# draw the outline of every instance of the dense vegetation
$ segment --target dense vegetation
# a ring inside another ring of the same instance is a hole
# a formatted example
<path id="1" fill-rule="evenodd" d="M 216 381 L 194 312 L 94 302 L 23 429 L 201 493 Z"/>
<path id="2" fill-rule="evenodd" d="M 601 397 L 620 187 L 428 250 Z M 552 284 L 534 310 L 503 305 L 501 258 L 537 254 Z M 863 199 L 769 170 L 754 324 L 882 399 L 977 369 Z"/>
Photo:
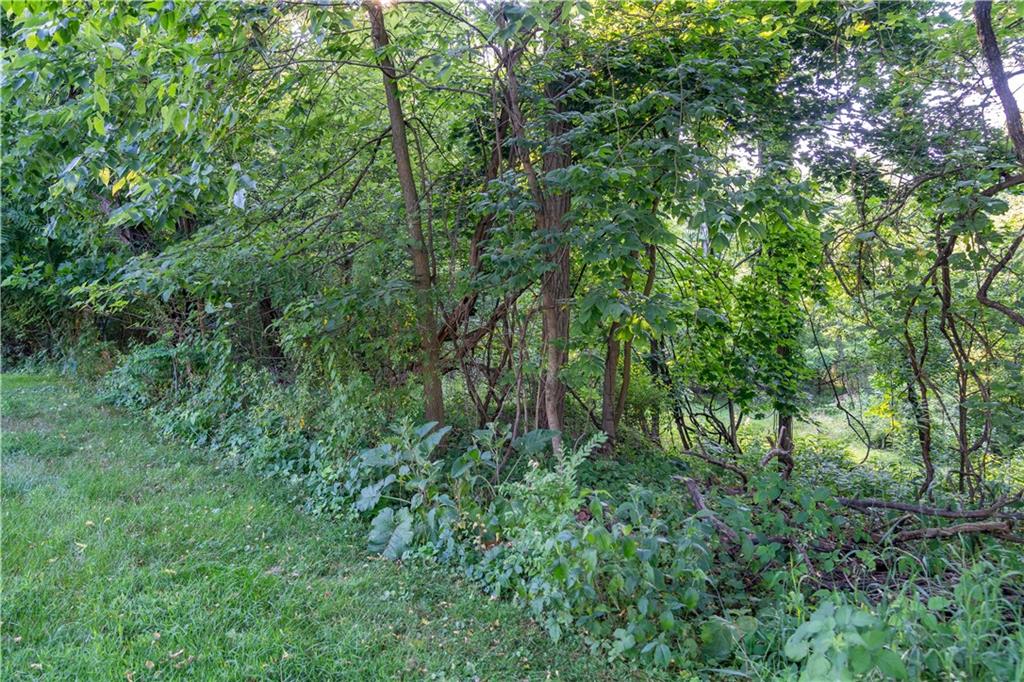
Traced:
<path id="1" fill-rule="evenodd" d="M 423 562 L 400 564 L 367 556 L 361 528 L 303 514 L 291 505 L 284 490 L 182 445 L 163 441 L 146 425 L 99 404 L 94 391 L 49 377 L 6 375 L 2 376 L 4 445 L 3 508 L 4 606 L 2 679 L 6 680 L 258 679 L 367 681 L 384 679 L 499 680 L 537 677 L 615 682 L 632 678 L 627 660 L 611 666 L 581 648 L 577 637 L 553 643 L 510 601 L 494 600 L 447 575 L 444 567 Z"/>
<path id="2" fill-rule="evenodd" d="M 113 3 L 7 0 L 2 7 L 4 362 L 53 367 L 93 380 L 105 401 L 149 418 L 162 433 L 275 480 L 309 512 L 365 532 L 368 550 L 409 565 L 437 564 L 523 606 L 553 639 L 581 637 L 600 656 L 684 676 L 801 679 L 1024 679 L 1024 334 L 1024 125 L 1014 91 L 1024 77 L 1024 8 L 1020 3 L 619 1 L 613 2 L 153 1 Z"/>

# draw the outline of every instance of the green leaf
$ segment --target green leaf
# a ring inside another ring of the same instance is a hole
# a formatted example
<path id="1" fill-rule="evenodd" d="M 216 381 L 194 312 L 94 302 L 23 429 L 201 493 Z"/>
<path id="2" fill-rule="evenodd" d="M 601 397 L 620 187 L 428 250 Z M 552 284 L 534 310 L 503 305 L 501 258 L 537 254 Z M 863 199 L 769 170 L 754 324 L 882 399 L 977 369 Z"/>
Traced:
<path id="1" fill-rule="evenodd" d="M 383 491 L 393 483 L 396 479 L 395 474 L 389 474 L 387 477 L 375 483 L 368 485 L 361 489 L 360 494 L 354 505 L 355 509 L 360 512 L 365 512 L 375 508 L 381 497 Z"/>
<path id="2" fill-rule="evenodd" d="M 863 639 L 866 647 L 871 650 L 879 649 L 885 645 L 888 640 L 888 635 L 886 631 L 879 629 L 875 630 L 871 630 L 862 634 Z"/>
<path id="3" fill-rule="evenodd" d="M 808 660 L 803 670 L 801 679 L 814 680 L 822 680 L 829 679 L 829 675 L 832 665 L 828 658 L 823 654 L 819 653 L 814 653 Z"/>
<path id="4" fill-rule="evenodd" d="M 865 673 L 873 667 L 874 662 L 871 654 L 865 647 L 857 646 L 850 649 L 849 654 L 850 665 L 854 673 L 860 675 Z"/>
<path id="5" fill-rule="evenodd" d="M 451 426 L 446 426 L 432 432 L 423 440 L 422 444 L 423 452 L 428 455 L 436 448 L 451 429 Z"/>
<path id="6" fill-rule="evenodd" d="M 369 551 L 381 554 L 385 557 L 394 560 L 398 560 L 409 546 L 413 537 L 412 518 L 407 508 L 400 508 L 397 514 L 391 507 L 383 509 L 373 520 L 368 538 L 368 547 Z"/>
<path id="7" fill-rule="evenodd" d="M 787 641 L 784 647 L 784 653 L 790 660 L 801 660 L 807 656 L 809 652 L 809 644 L 807 640 L 803 638 L 798 638 L 795 633 Z"/>
<path id="8" fill-rule="evenodd" d="M 876 654 L 876 660 L 878 669 L 888 678 L 901 680 L 908 679 L 908 672 L 901 658 L 897 653 L 890 649 L 883 649 Z"/>
<path id="9" fill-rule="evenodd" d="M 98 135 L 102 136 L 106 134 L 105 126 L 105 122 L 102 116 L 98 114 L 91 117 L 90 121 L 94 130 Z"/>
<path id="10" fill-rule="evenodd" d="M 667 631 L 671 630 L 675 623 L 674 616 L 670 610 L 666 609 L 659 615 L 659 623 L 663 631 Z"/>
<path id="11" fill-rule="evenodd" d="M 110 109 L 109 103 L 107 97 L 100 91 L 93 91 L 93 100 L 101 112 L 105 113 L 109 113 Z"/>

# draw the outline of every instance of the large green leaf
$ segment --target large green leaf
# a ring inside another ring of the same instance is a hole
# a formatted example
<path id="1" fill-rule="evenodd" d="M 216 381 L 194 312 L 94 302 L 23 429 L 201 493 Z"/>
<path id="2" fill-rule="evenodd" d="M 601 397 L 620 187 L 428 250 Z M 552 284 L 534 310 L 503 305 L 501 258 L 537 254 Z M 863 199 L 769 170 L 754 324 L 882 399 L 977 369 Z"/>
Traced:
<path id="1" fill-rule="evenodd" d="M 397 513 L 391 507 L 383 509 L 373 520 L 368 538 L 368 547 L 371 552 L 380 553 L 385 557 L 394 560 L 398 560 L 409 546 L 413 537 L 412 518 L 408 510 L 404 508 L 400 508 Z"/>

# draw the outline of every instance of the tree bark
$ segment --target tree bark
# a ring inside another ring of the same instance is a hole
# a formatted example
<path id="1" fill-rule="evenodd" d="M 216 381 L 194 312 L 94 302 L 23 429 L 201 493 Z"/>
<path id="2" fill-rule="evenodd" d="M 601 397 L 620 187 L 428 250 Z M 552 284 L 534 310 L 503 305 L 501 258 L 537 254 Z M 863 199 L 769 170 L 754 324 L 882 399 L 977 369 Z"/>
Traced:
<path id="1" fill-rule="evenodd" d="M 426 420 L 444 424 L 444 405 L 439 363 L 439 347 L 433 302 L 430 263 L 422 228 L 420 204 L 410 158 L 406 127 L 396 79 L 394 64 L 384 50 L 389 44 L 381 5 L 371 0 L 363 2 L 370 22 L 372 40 L 378 55 L 378 64 L 381 70 L 390 122 L 392 143 L 405 211 L 405 215 L 410 242 L 409 251 L 413 267 L 417 322 L 423 358 L 421 373 L 424 389 Z"/>
<path id="2" fill-rule="evenodd" d="M 551 266 L 542 276 L 541 289 L 543 310 L 542 319 L 544 330 L 546 363 L 544 399 L 548 428 L 561 432 L 564 426 L 564 418 L 566 389 L 559 375 L 568 357 L 569 327 L 569 296 L 570 248 L 564 241 L 567 214 L 570 207 L 570 195 L 547 186 L 544 190 L 540 230 L 551 251 L 549 258 Z M 563 84 L 555 80 L 545 88 L 545 95 L 553 107 L 546 126 L 547 145 L 542 157 L 542 169 L 546 180 L 551 172 L 568 167 L 570 161 L 570 152 L 563 138 L 567 131 L 566 123 L 561 119 L 562 107 L 559 99 Z M 562 436 L 558 435 L 553 441 L 554 450 L 560 453 Z"/>
<path id="3" fill-rule="evenodd" d="M 518 50 L 502 49 L 500 53 L 507 77 L 505 99 L 511 129 L 520 142 L 515 147 L 518 159 L 522 166 L 531 198 L 535 205 L 535 231 L 547 248 L 547 268 L 541 277 L 541 303 L 544 370 L 538 389 L 538 424 L 557 432 L 551 441 L 555 454 L 561 454 L 566 391 L 559 375 L 568 355 L 569 327 L 569 285 L 570 251 L 564 240 L 571 195 L 551 186 L 550 173 L 568 167 L 570 160 L 570 149 L 564 138 L 569 126 L 562 118 L 563 109 L 561 102 L 566 86 L 559 78 L 553 79 L 544 89 L 544 96 L 549 105 L 543 143 L 541 172 L 534 166 L 530 150 L 524 143 L 528 138 L 515 67 Z M 561 19 L 561 8 L 555 10 L 551 18 L 551 31 L 544 33 L 549 41 Z M 499 27 L 504 25 L 499 18 Z"/>
<path id="4" fill-rule="evenodd" d="M 931 458 L 931 419 L 926 386 L 921 385 L 921 393 L 919 397 L 914 378 L 909 378 L 907 386 L 907 396 L 914 418 L 921 452 L 925 470 L 925 477 L 918 491 L 918 499 L 929 491 L 934 477 L 934 469 Z M 914 368 L 915 375 L 918 370 Z"/>
<path id="5" fill-rule="evenodd" d="M 997 39 L 993 30 L 991 17 L 992 5 L 991 0 L 979 0 L 974 3 L 973 11 L 978 37 L 994 88 L 1000 100 L 1005 116 L 1007 129 L 1018 163 L 1024 166 L 1024 122 L 1022 122 L 1021 114 L 1005 73 Z"/>

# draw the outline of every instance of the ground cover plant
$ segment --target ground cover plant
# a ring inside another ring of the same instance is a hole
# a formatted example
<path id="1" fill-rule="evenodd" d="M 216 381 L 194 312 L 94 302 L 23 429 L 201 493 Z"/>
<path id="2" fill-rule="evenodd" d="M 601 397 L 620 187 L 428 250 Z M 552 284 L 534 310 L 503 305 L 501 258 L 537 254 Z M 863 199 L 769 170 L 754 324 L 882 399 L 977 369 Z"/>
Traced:
<path id="1" fill-rule="evenodd" d="M 582 654 L 576 642 L 552 643 L 510 603 L 492 600 L 426 563 L 399 565 L 367 555 L 361 535 L 346 525 L 300 513 L 277 488 L 198 450 L 160 440 L 146 424 L 102 405 L 91 390 L 46 375 L 3 375 L 3 549 L 4 569 L 3 678 L 7 680 L 110 679 L 531 679 L 630 679 L 630 670 Z"/>
<path id="2" fill-rule="evenodd" d="M 215 495 L 204 476 L 249 496 L 272 495 L 273 528 L 321 558 L 326 533 L 344 539 L 339 561 L 364 567 L 380 582 L 454 580 L 493 606 L 498 633 L 532 640 L 526 656 L 571 656 L 559 675 L 584 679 L 605 662 L 612 674 L 707 679 L 1024 679 L 1024 316 L 1024 124 L 1015 92 L 1024 84 L 1024 16 L 1019 3 L 704 2 L 128 2 L 110 6 L 12 0 L 3 6 L 3 362 L 16 368 L 5 448 L 4 510 L 20 520 L 4 558 L 32 557 L 26 569 L 5 560 L 4 669 L 43 677 L 30 658 L 47 652 L 75 670 L 153 676 L 140 642 L 104 632 L 92 657 L 49 636 L 30 604 L 61 603 L 75 578 L 97 612 L 70 614 L 58 631 L 82 632 L 114 595 L 153 599 L 159 585 L 109 576 L 133 552 L 158 552 L 166 524 L 150 519 L 106 565 L 82 564 L 47 595 L 40 581 L 44 528 L 79 519 L 63 498 L 111 486 L 142 516 L 156 514 L 148 495 Z M 473 651 L 474 638 L 420 655 L 395 644 L 369 659 L 329 630 L 302 645 L 296 610 L 355 609 L 364 592 L 338 606 L 314 606 L 282 594 L 280 633 L 248 634 L 238 656 L 192 653 L 210 676 L 273 675 L 531 677 Z M 71 422 L 82 438 L 105 438 L 104 419 L 160 439 L 142 456 L 123 448 L 100 463 L 50 436 L 62 412 L 18 422 L 20 411 L 55 400 L 60 389 L 109 409 Z M 279 563 L 280 542 L 265 542 L 243 560 L 233 543 L 243 514 L 181 532 L 210 550 L 198 565 L 243 573 Z M 268 608 L 240 599 L 182 607 L 208 647 L 235 610 Z M 390 624 L 406 633 L 410 588 L 388 588 Z M 378 638 L 380 621 L 352 615 L 355 638 Z M 66 388 L 35 380 L 40 372 L 68 376 Z M 279 644 L 289 658 L 259 658 Z M 426 628 L 438 615 L 412 609 Z M 332 592 L 327 573 L 310 590 Z"/>

